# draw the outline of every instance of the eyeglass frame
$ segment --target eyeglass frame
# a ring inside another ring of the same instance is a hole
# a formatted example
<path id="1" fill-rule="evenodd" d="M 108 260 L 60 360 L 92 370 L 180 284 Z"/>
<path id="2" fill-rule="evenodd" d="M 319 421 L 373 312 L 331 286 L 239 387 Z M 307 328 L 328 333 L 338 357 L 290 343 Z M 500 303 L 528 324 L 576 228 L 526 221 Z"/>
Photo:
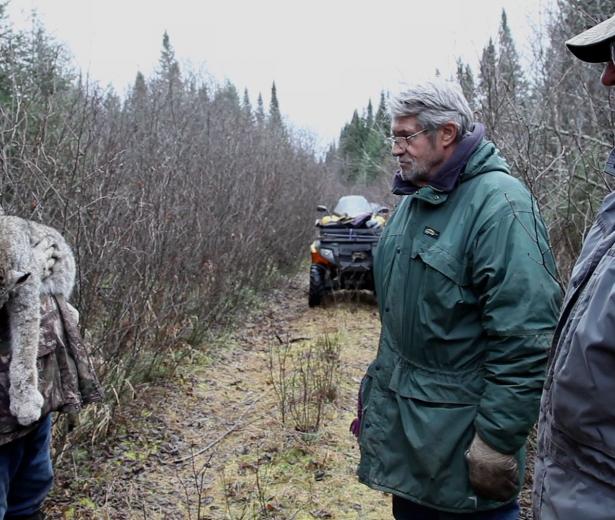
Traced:
<path id="1" fill-rule="evenodd" d="M 406 150 L 411 143 L 414 138 L 421 134 L 429 131 L 431 129 L 425 128 L 421 130 L 408 136 L 390 136 L 385 138 L 385 142 L 391 145 L 391 149 L 396 145 L 403 150 Z M 405 145 L 401 145 L 401 140 L 405 141 Z"/>

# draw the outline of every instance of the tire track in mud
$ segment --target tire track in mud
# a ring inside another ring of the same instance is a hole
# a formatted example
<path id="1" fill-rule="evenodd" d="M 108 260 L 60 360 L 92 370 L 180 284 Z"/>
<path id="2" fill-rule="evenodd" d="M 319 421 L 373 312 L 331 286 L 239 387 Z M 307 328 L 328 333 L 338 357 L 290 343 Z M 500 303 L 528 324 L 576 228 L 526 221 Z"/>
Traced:
<path id="1" fill-rule="evenodd" d="M 302 275 L 288 281 L 284 287 L 270 292 L 260 308 L 251 312 L 231 336 L 204 348 L 210 357 L 196 356 L 193 364 L 180 370 L 175 381 L 138 389 L 139 398 L 123 408 L 120 419 L 126 421 L 121 431 L 94 457 L 86 479 L 81 474 L 82 485 L 74 483 L 79 469 L 62 467 L 58 470 L 58 485 L 48 509 L 53 518 L 169 519 L 290 518 L 380 519 L 390 517 L 390 498 L 358 483 L 355 474 L 359 448 L 348 429 L 356 410 L 356 395 L 360 378 L 376 351 L 379 329 L 376 307 L 370 298 L 358 298 L 354 295 L 338 295 L 335 300 L 327 299 L 321 307 L 310 309 L 307 304 L 307 276 Z M 340 370 L 336 380 L 335 401 L 326 406 L 321 429 L 316 434 L 300 434 L 289 423 L 282 425 L 270 368 L 270 348 L 281 340 L 314 341 L 325 335 L 336 338 L 340 347 Z"/>

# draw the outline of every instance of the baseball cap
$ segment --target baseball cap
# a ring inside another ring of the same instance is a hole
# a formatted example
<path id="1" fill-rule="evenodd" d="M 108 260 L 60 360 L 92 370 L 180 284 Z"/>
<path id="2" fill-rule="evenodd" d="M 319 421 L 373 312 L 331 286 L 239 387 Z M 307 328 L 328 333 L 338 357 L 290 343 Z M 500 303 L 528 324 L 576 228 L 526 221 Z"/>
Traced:
<path id="1" fill-rule="evenodd" d="M 593 63 L 598 63 L 611 61 L 611 41 L 615 36 L 615 15 L 610 18 L 590 28 L 566 41 L 566 45 L 571 52 L 578 58 L 583 61 Z"/>

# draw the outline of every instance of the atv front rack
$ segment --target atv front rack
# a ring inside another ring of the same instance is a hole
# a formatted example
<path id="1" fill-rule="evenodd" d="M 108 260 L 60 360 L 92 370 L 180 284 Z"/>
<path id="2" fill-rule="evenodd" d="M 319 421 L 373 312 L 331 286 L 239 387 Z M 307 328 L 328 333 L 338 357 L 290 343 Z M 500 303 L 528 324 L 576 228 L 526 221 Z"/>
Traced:
<path id="1" fill-rule="evenodd" d="M 375 230 L 371 229 L 355 228 L 338 228 L 333 229 L 321 228 L 320 233 L 320 242 L 355 243 L 373 243 L 378 241 L 381 233 L 380 229 Z"/>

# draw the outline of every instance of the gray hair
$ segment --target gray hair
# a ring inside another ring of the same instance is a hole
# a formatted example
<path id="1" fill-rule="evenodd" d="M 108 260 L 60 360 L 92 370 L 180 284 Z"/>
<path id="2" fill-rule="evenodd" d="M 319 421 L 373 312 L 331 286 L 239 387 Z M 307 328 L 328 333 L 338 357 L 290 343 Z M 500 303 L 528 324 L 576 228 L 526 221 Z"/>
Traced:
<path id="1" fill-rule="evenodd" d="M 461 140 L 464 134 L 470 130 L 473 124 L 473 115 L 468 103 L 459 85 L 450 81 L 434 80 L 410 86 L 392 98 L 390 104 L 392 118 L 414 116 L 422 127 L 429 130 L 434 130 L 446 123 L 453 123 L 457 128 L 457 141 Z"/>

